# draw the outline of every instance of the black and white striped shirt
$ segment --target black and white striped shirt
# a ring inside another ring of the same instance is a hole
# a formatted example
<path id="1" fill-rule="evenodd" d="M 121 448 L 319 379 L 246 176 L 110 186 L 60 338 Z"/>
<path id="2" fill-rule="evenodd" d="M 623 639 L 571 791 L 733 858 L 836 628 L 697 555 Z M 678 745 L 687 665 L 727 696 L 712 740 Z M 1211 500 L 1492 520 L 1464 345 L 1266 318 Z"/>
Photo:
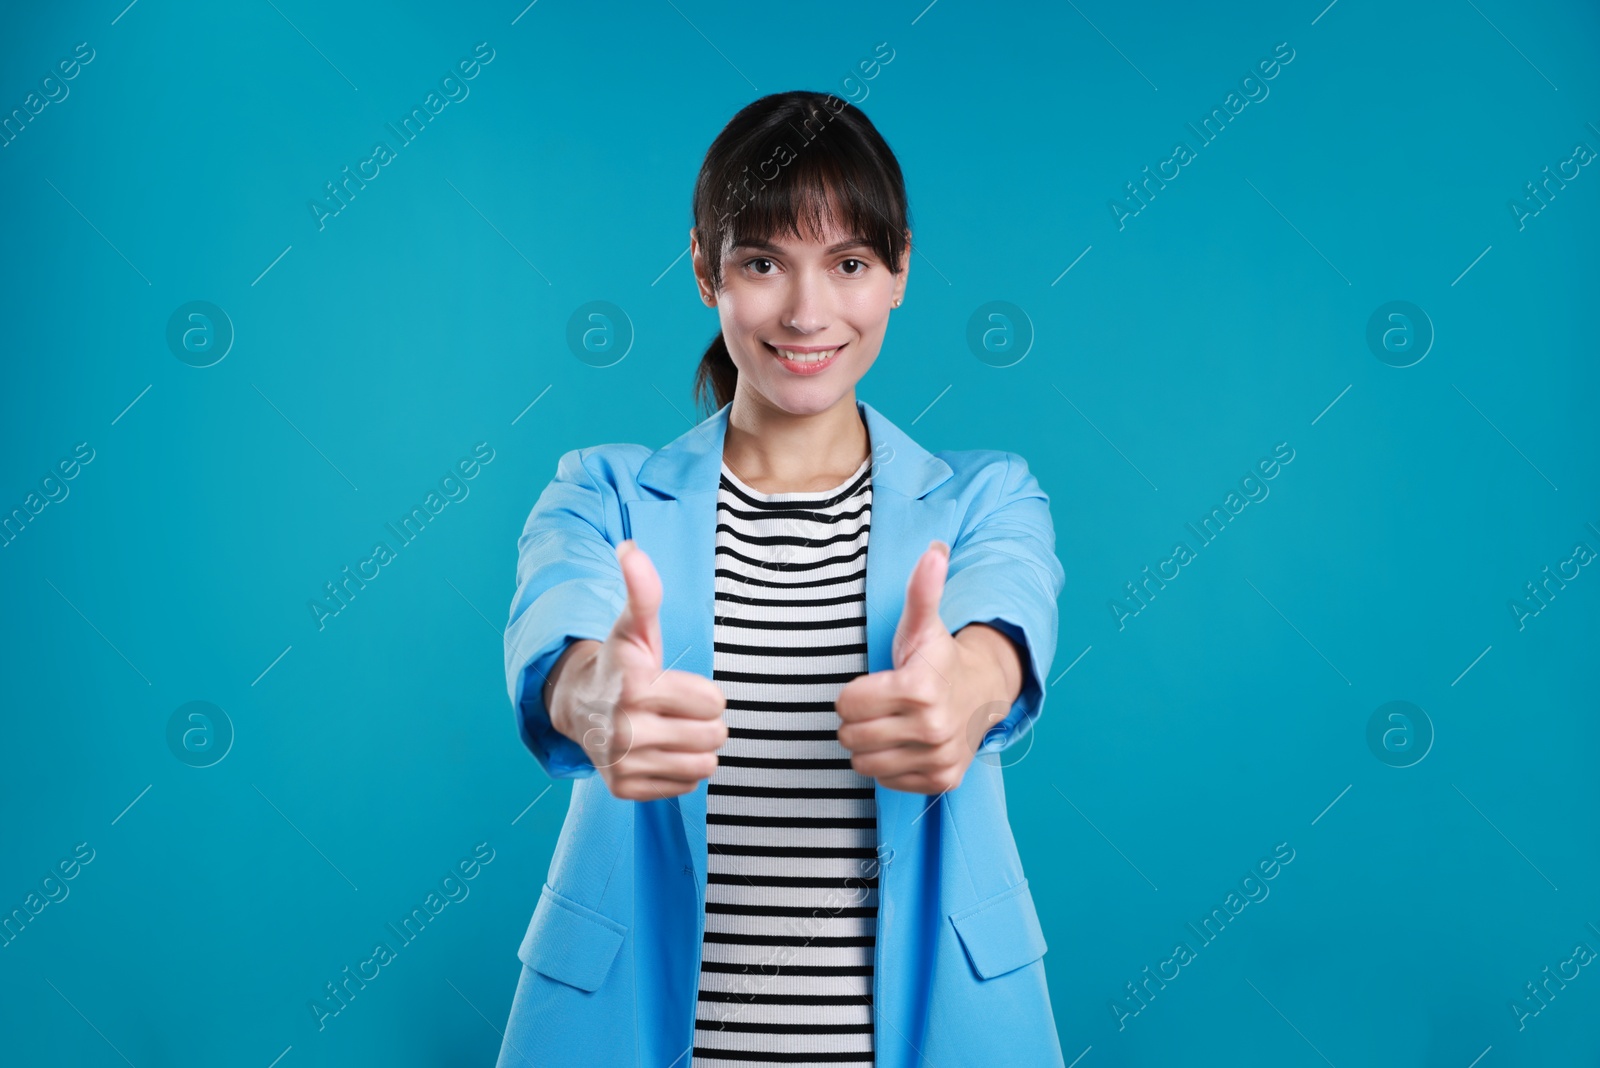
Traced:
<path id="1" fill-rule="evenodd" d="M 709 783 L 707 803 L 708 881 L 692 1068 L 746 1068 L 758 1064 L 872 1065 L 874 1048 L 872 994 L 878 897 L 875 781 L 856 773 L 836 736 L 840 721 L 833 701 L 844 684 L 867 670 L 865 583 L 871 508 L 870 455 L 846 481 L 826 491 L 764 494 L 747 486 L 723 463 L 717 507 L 713 679 L 724 692 L 729 736 Z"/>

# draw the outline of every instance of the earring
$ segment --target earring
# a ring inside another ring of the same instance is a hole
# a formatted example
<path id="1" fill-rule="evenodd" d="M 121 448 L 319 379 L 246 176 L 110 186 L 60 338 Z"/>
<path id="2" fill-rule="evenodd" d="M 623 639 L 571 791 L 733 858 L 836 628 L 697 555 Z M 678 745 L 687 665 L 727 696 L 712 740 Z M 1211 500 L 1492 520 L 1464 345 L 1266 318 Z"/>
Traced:
<path id="1" fill-rule="evenodd" d="M 896 298 L 893 302 L 892 307 L 898 308 L 901 303 L 901 298 Z"/>

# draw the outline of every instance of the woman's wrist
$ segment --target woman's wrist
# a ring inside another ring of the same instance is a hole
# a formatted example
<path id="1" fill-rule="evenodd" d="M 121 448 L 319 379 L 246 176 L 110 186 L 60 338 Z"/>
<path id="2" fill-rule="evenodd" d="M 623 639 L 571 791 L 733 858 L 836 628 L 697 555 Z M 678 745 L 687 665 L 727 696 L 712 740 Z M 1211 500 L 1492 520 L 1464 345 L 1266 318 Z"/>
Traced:
<path id="1" fill-rule="evenodd" d="M 974 623 L 964 627 L 954 635 L 958 645 L 973 654 L 985 678 L 985 690 L 992 695 L 991 699 L 1014 703 L 1020 693 L 1023 683 L 1023 672 L 1020 654 L 1014 642 L 1002 632 L 988 624 Z"/>
<path id="2" fill-rule="evenodd" d="M 557 660 L 545 682 L 543 694 L 546 708 L 552 727 L 559 733 L 577 742 L 583 726 L 573 726 L 574 709 L 580 703 L 573 698 L 583 691 L 585 680 L 592 670 L 602 643 L 591 639 L 580 639 L 571 643 Z"/>

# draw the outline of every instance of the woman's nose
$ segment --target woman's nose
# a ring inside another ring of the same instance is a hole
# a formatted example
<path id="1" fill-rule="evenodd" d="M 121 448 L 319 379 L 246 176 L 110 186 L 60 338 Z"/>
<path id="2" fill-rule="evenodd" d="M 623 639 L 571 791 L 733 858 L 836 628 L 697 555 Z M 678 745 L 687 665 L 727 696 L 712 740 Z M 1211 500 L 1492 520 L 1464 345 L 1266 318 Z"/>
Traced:
<path id="1" fill-rule="evenodd" d="M 798 333 L 813 334 L 827 326 L 826 299 L 823 279 L 812 277 L 808 272 L 799 272 L 788 292 L 783 324 Z"/>

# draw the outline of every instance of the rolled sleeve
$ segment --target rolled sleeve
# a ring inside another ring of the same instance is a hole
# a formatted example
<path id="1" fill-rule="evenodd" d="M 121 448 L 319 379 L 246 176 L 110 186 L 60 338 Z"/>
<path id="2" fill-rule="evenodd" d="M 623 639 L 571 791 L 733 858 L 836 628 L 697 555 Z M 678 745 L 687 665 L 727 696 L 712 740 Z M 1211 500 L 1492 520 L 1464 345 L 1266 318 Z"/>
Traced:
<path id="1" fill-rule="evenodd" d="M 551 778 L 583 778 L 597 771 L 580 744 L 555 730 L 543 698 L 544 682 L 555 663 L 573 640 L 605 640 L 626 603 L 626 586 L 615 556 L 615 547 L 605 532 L 606 501 L 600 488 L 582 461 L 585 450 L 572 450 L 560 457 L 555 478 L 546 486 L 531 511 L 518 542 L 517 586 L 505 635 L 505 659 L 509 692 L 522 740 Z"/>
<path id="2" fill-rule="evenodd" d="M 1056 650 L 1059 625 L 1057 600 L 1064 586 L 1064 571 L 1055 554 L 1055 534 L 1047 497 L 1021 455 L 1005 453 L 1005 471 L 993 503 L 951 548 L 945 586 L 940 603 L 940 617 L 952 634 L 972 623 L 984 623 L 1004 633 L 1018 648 L 1024 677 L 1021 691 L 1006 717 L 989 731 L 979 753 L 1004 750 L 1028 731 L 1041 713 L 1045 695 L 1044 684 Z"/>

